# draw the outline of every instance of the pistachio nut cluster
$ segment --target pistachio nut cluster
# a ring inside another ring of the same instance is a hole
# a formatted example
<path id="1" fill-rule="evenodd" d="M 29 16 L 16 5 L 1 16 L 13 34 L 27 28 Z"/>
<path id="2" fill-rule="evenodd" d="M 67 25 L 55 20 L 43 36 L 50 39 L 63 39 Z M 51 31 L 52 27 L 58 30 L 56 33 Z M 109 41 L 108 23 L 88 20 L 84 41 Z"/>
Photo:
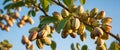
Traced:
<path id="1" fill-rule="evenodd" d="M 32 18 L 28 16 L 23 16 L 21 20 L 19 17 L 20 16 L 18 12 L 13 12 L 15 13 L 7 14 L 0 14 L 0 28 L 3 30 L 10 31 L 9 27 L 13 26 L 13 25 L 15 22 L 16 19 L 18 23 L 17 24 L 19 28 L 20 26 L 20 28 L 24 26 L 22 25 L 25 25 L 28 21 L 30 24 L 34 24 L 34 22 Z M 19 23 L 18 21 L 19 18 Z M 4 23 L 4 21 L 5 21 L 5 22 Z"/>
<path id="2" fill-rule="evenodd" d="M 22 17 L 23 18 L 19 20 L 21 21 L 17 23 L 18 27 L 20 28 L 24 26 L 27 22 L 31 24 L 34 24 L 34 22 L 32 18 L 30 16 L 26 15 Z"/>
<path id="3" fill-rule="evenodd" d="M 68 9 L 73 13 L 68 12 L 66 9 L 62 9 L 61 12 L 62 13 L 56 12 L 56 11 L 52 13 L 53 17 L 57 19 L 58 21 L 53 22 L 54 25 L 53 26 L 56 30 L 57 24 L 58 26 L 59 21 L 61 21 L 65 19 L 67 19 L 66 23 L 61 32 L 61 37 L 64 38 L 65 38 L 69 35 L 73 38 L 75 38 L 77 34 L 79 35 L 82 41 L 85 41 L 86 37 L 86 35 L 85 31 L 86 27 L 84 23 L 82 22 L 81 21 L 81 15 L 82 17 L 84 13 L 84 9 L 83 6 L 78 6 L 78 7 L 75 5 L 70 5 L 72 6 Z M 43 16 L 42 16 L 41 15 L 40 20 L 44 20 L 43 19 L 48 17 Z"/>
<path id="4" fill-rule="evenodd" d="M 4 40 L 0 42 L 0 50 L 11 50 L 9 49 L 13 47 L 11 43 L 10 44 L 8 40 Z"/>
<path id="5" fill-rule="evenodd" d="M 0 27 L 2 30 L 10 31 L 9 27 L 13 26 L 14 23 L 15 22 L 15 19 L 18 19 L 19 16 L 19 13 L 18 12 L 15 12 L 9 15 L 8 14 L 0 14 Z M 4 20 L 5 22 L 2 21 Z M 7 22 L 5 23 L 5 22 Z"/>
<path id="6" fill-rule="evenodd" d="M 29 34 L 30 32 L 29 37 L 23 36 L 22 39 L 22 43 L 25 44 L 26 44 L 26 48 L 29 49 L 31 45 L 30 42 L 31 44 L 31 42 L 36 40 L 36 44 L 38 48 L 42 49 L 44 46 L 45 45 L 51 45 L 51 41 L 50 37 L 51 33 L 53 33 L 54 28 L 53 27 L 48 25 L 47 23 L 45 26 L 44 24 L 41 28 L 35 27 L 30 29 L 29 32 Z"/>

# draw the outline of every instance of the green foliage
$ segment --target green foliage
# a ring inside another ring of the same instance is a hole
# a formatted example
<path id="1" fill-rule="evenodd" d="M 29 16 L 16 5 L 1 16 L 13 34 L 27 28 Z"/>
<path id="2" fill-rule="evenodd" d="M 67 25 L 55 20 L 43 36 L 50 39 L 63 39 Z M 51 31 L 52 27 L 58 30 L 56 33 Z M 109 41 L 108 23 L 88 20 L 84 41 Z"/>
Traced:
<path id="1" fill-rule="evenodd" d="M 67 19 L 64 19 L 59 22 L 58 23 L 57 28 L 56 26 L 56 30 L 59 34 L 61 30 L 65 25 L 67 21 Z"/>
<path id="2" fill-rule="evenodd" d="M 50 45 L 52 49 L 52 50 L 56 50 L 56 46 L 57 46 L 56 42 L 52 40 L 52 44 Z"/>
<path id="3" fill-rule="evenodd" d="M 81 49 L 82 50 L 88 50 L 88 46 L 87 45 L 83 45 Z"/>
<path id="4" fill-rule="evenodd" d="M 55 18 L 53 17 L 47 17 L 41 21 L 40 20 L 40 24 L 45 24 L 54 23 L 55 21 L 59 21 Z"/>
<path id="5" fill-rule="evenodd" d="M 68 7 L 74 4 L 74 0 L 63 0 L 64 4 L 68 6 Z"/>
<path id="6" fill-rule="evenodd" d="M 35 17 L 36 13 L 36 11 L 32 10 L 31 9 L 28 13 L 28 15 L 30 15 L 34 17 Z"/>
<path id="7" fill-rule="evenodd" d="M 80 0 L 80 2 L 83 6 L 86 2 L 86 0 Z"/>
<path id="8" fill-rule="evenodd" d="M 47 12 L 49 8 L 49 4 L 48 0 L 40 0 L 40 1 L 42 5 L 43 10 Z"/>
<path id="9" fill-rule="evenodd" d="M 24 6 L 26 4 L 22 1 L 14 3 L 11 3 L 9 4 L 4 7 L 4 9 L 14 9 L 15 8 Z"/>
<path id="10" fill-rule="evenodd" d="M 110 50 L 119 50 L 118 46 L 116 45 L 118 45 L 117 42 L 113 41 L 110 46 Z"/>

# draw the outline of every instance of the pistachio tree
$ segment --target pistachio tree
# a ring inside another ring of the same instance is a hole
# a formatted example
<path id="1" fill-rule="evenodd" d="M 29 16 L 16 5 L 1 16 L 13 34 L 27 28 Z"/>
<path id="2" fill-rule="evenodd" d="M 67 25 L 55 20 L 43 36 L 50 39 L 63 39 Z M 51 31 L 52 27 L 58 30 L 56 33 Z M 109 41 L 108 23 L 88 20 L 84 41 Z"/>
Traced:
<path id="1" fill-rule="evenodd" d="M 77 34 L 80 37 L 81 41 L 85 41 L 87 33 L 86 34 L 85 30 L 88 30 L 90 35 L 91 39 L 94 39 L 95 41 L 96 46 L 96 50 L 120 50 L 120 38 L 118 34 L 117 36 L 112 33 L 111 34 L 112 25 L 111 27 L 112 19 L 111 17 L 106 17 L 106 12 L 103 10 L 98 10 L 98 8 L 94 8 L 91 10 L 84 10 L 84 5 L 86 2 L 86 0 L 79 0 L 81 4 L 82 5 L 76 6 L 75 3 L 76 0 L 4 0 L 3 5 L 5 5 L 3 11 L 1 8 L 0 11 L 0 26 L 1 30 L 3 30 L 10 31 L 9 27 L 12 27 L 13 23 L 14 25 L 16 20 L 18 22 L 16 23 L 19 28 L 23 27 L 26 23 L 34 24 L 34 20 L 30 17 L 35 17 L 40 10 L 41 13 L 42 11 L 44 15 L 40 15 L 40 17 L 38 17 L 40 22 L 38 26 L 34 27 L 29 30 L 29 37 L 28 37 L 25 35 L 22 36 L 22 44 L 24 44 L 28 50 L 34 50 L 34 47 L 32 43 L 31 45 L 31 42 L 36 41 L 36 44 L 39 49 L 43 49 L 45 44 L 46 45 L 51 46 L 52 50 L 56 50 L 56 46 L 57 46 L 56 42 L 53 40 L 51 40 L 52 36 L 52 34 L 56 31 L 60 36 L 61 34 L 61 38 L 65 39 L 69 34 L 72 38 L 76 38 Z M 79 50 L 87 50 L 89 49 L 87 45 L 80 46 L 80 44 L 79 43 L 73 44 L 72 42 L 71 47 L 72 50 L 76 50 L 76 47 Z M 62 8 L 61 13 L 57 12 L 58 11 L 51 12 L 49 12 L 53 14 L 51 15 L 48 13 L 51 5 L 56 5 L 61 7 Z M 108 40 L 111 35 L 117 41 L 112 42 L 110 47 L 108 48 L 106 47 L 105 40 Z M 27 7 L 29 10 L 27 14 L 22 16 L 22 18 L 20 18 L 19 13 L 20 10 L 21 12 L 21 7 Z M 5 9 L 8 12 L 4 14 L 3 14 L 3 13 Z M 4 4 L 8 4 L 6 5 Z M 0 48 L 1 50 L 1 46 Z M 6 23 L 8 24 L 5 24 Z"/>

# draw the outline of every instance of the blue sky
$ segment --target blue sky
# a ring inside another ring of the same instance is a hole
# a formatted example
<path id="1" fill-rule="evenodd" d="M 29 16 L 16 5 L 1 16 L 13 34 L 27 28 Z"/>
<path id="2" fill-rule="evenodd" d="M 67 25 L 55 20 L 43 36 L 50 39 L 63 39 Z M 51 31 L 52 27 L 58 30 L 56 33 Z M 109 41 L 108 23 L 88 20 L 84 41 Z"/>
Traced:
<path id="1" fill-rule="evenodd" d="M 119 18 L 120 14 L 120 0 L 113 0 L 115 1 L 111 0 L 87 0 L 86 4 L 84 6 L 85 10 L 88 10 L 86 9 L 91 10 L 92 8 L 96 8 L 95 7 L 99 9 L 99 11 L 104 10 L 106 12 L 106 16 L 108 17 L 112 17 L 113 21 L 111 25 L 112 25 L 112 29 L 111 32 L 115 34 L 118 33 L 119 33 L 120 36 L 120 31 L 119 27 L 120 29 L 119 25 L 120 27 L 120 21 L 119 23 L 120 17 Z M 28 32 L 31 27 L 33 27 L 38 26 L 39 22 L 39 16 L 43 14 L 41 11 L 33 18 L 32 16 L 33 20 L 34 19 L 35 23 L 36 24 L 30 25 L 29 23 L 24 26 L 25 27 L 20 28 L 19 29 L 15 23 L 11 28 L 10 26 L 10 32 L 2 31 L 0 29 L 0 41 L 5 40 L 3 39 L 8 39 L 10 43 L 14 44 L 13 45 L 13 48 L 10 50 L 26 50 L 25 47 L 25 45 L 22 45 L 21 40 L 22 35 L 24 35 L 28 36 L 29 34 Z M 75 43 L 78 42 L 79 42 L 81 46 L 85 44 L 88 45 L 89 49 L 91 50 L 95 50 L 96 45 L 94 43 L 95 40 L 92 40 L 89 35 L 91 33 L 87 32 L 87 38 L 85 42 L 82 42 L 79 38 L 79 37 L 78 35 L 75 39 L 70 37 L 69 35 L 66 39 L 62 39 L 60 34 L 54 33 L 53 36 L 52 40 L 56 41 L 57 45 L 57 49 L 55 50 L 71 50 L 70 47 L 71 43 L 77 44 Z M 51 12 L 56 11 L 61 12 L 61 7 L 55 6 L 57 5 L 52 5 L 50 8 L 49 13 L 51 16 Z M 28 11 L 28 9 L 24 7 L 23 6 L 21 13 L 20 11 L 20 16 L 26 15 Z M 109 47 L 110 43 L 114 40 L 115 40 L 114 38 L 110 37 L 110 39 L 105 41 L 107 43 L 107 47 Z M 42 49 L 45 50 L 50 50 L 52 49 L 48 46 L 46 46 Z M 0 0 L 0 8 L 4 9 L 3 8 L 3 4 L 2 6 L 3 0 Z M 35 49 L 35 50 L 39 50 L 36 46 L 35 42 L 32 42 L 33 45 L 34 43 Z M 80 5 L 79 1 L 76 1 L 75 3 L 76 5 Z"/>

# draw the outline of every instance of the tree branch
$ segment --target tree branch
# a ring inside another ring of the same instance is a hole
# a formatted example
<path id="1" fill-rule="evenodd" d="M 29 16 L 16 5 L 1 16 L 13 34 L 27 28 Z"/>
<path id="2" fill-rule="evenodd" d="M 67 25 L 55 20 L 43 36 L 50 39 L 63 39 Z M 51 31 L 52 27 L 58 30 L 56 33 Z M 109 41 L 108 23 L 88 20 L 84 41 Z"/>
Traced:
<path id="1" fill-rule="evenodd" d="M 52 0 L 53 2 L 67 10 L 69 12 L 70 12 L 68 8 L 65 6 L 58 0 L 58 2 L 54 0 Z"/>
<path id="2" fill-rule="evenodd" d="M 48 16 L 47 12 L 42 9 L 41 7 L 34 4 L 33 3 L 34 6 L 39 8 L 44 14 L 46 16 Z"/>
<path id="3" fill-rule="evenodd" d="M 39 9 L 43 12 L 45 16 L 48 16 L 47 12 L 45 12 L 40 6 Z"/>
<path id="4" fill-rule="evenodd" d="M 69 12 L 70 12 L 68 8 L 66 7 L 61 3 L 54 0 L 52 0 L 53 2 L 65 9 Z M 119 41 L 120 44 L 120 38 L 119 38 L 112 33 L 108 32 L 107 33 L 104 29 L 103 31 L 108 34 L 114 38 Z M 91 27 L 92 29 L 93 27 L 92 26 L 84 22 L 84 24 L 85 24 Z"/>

